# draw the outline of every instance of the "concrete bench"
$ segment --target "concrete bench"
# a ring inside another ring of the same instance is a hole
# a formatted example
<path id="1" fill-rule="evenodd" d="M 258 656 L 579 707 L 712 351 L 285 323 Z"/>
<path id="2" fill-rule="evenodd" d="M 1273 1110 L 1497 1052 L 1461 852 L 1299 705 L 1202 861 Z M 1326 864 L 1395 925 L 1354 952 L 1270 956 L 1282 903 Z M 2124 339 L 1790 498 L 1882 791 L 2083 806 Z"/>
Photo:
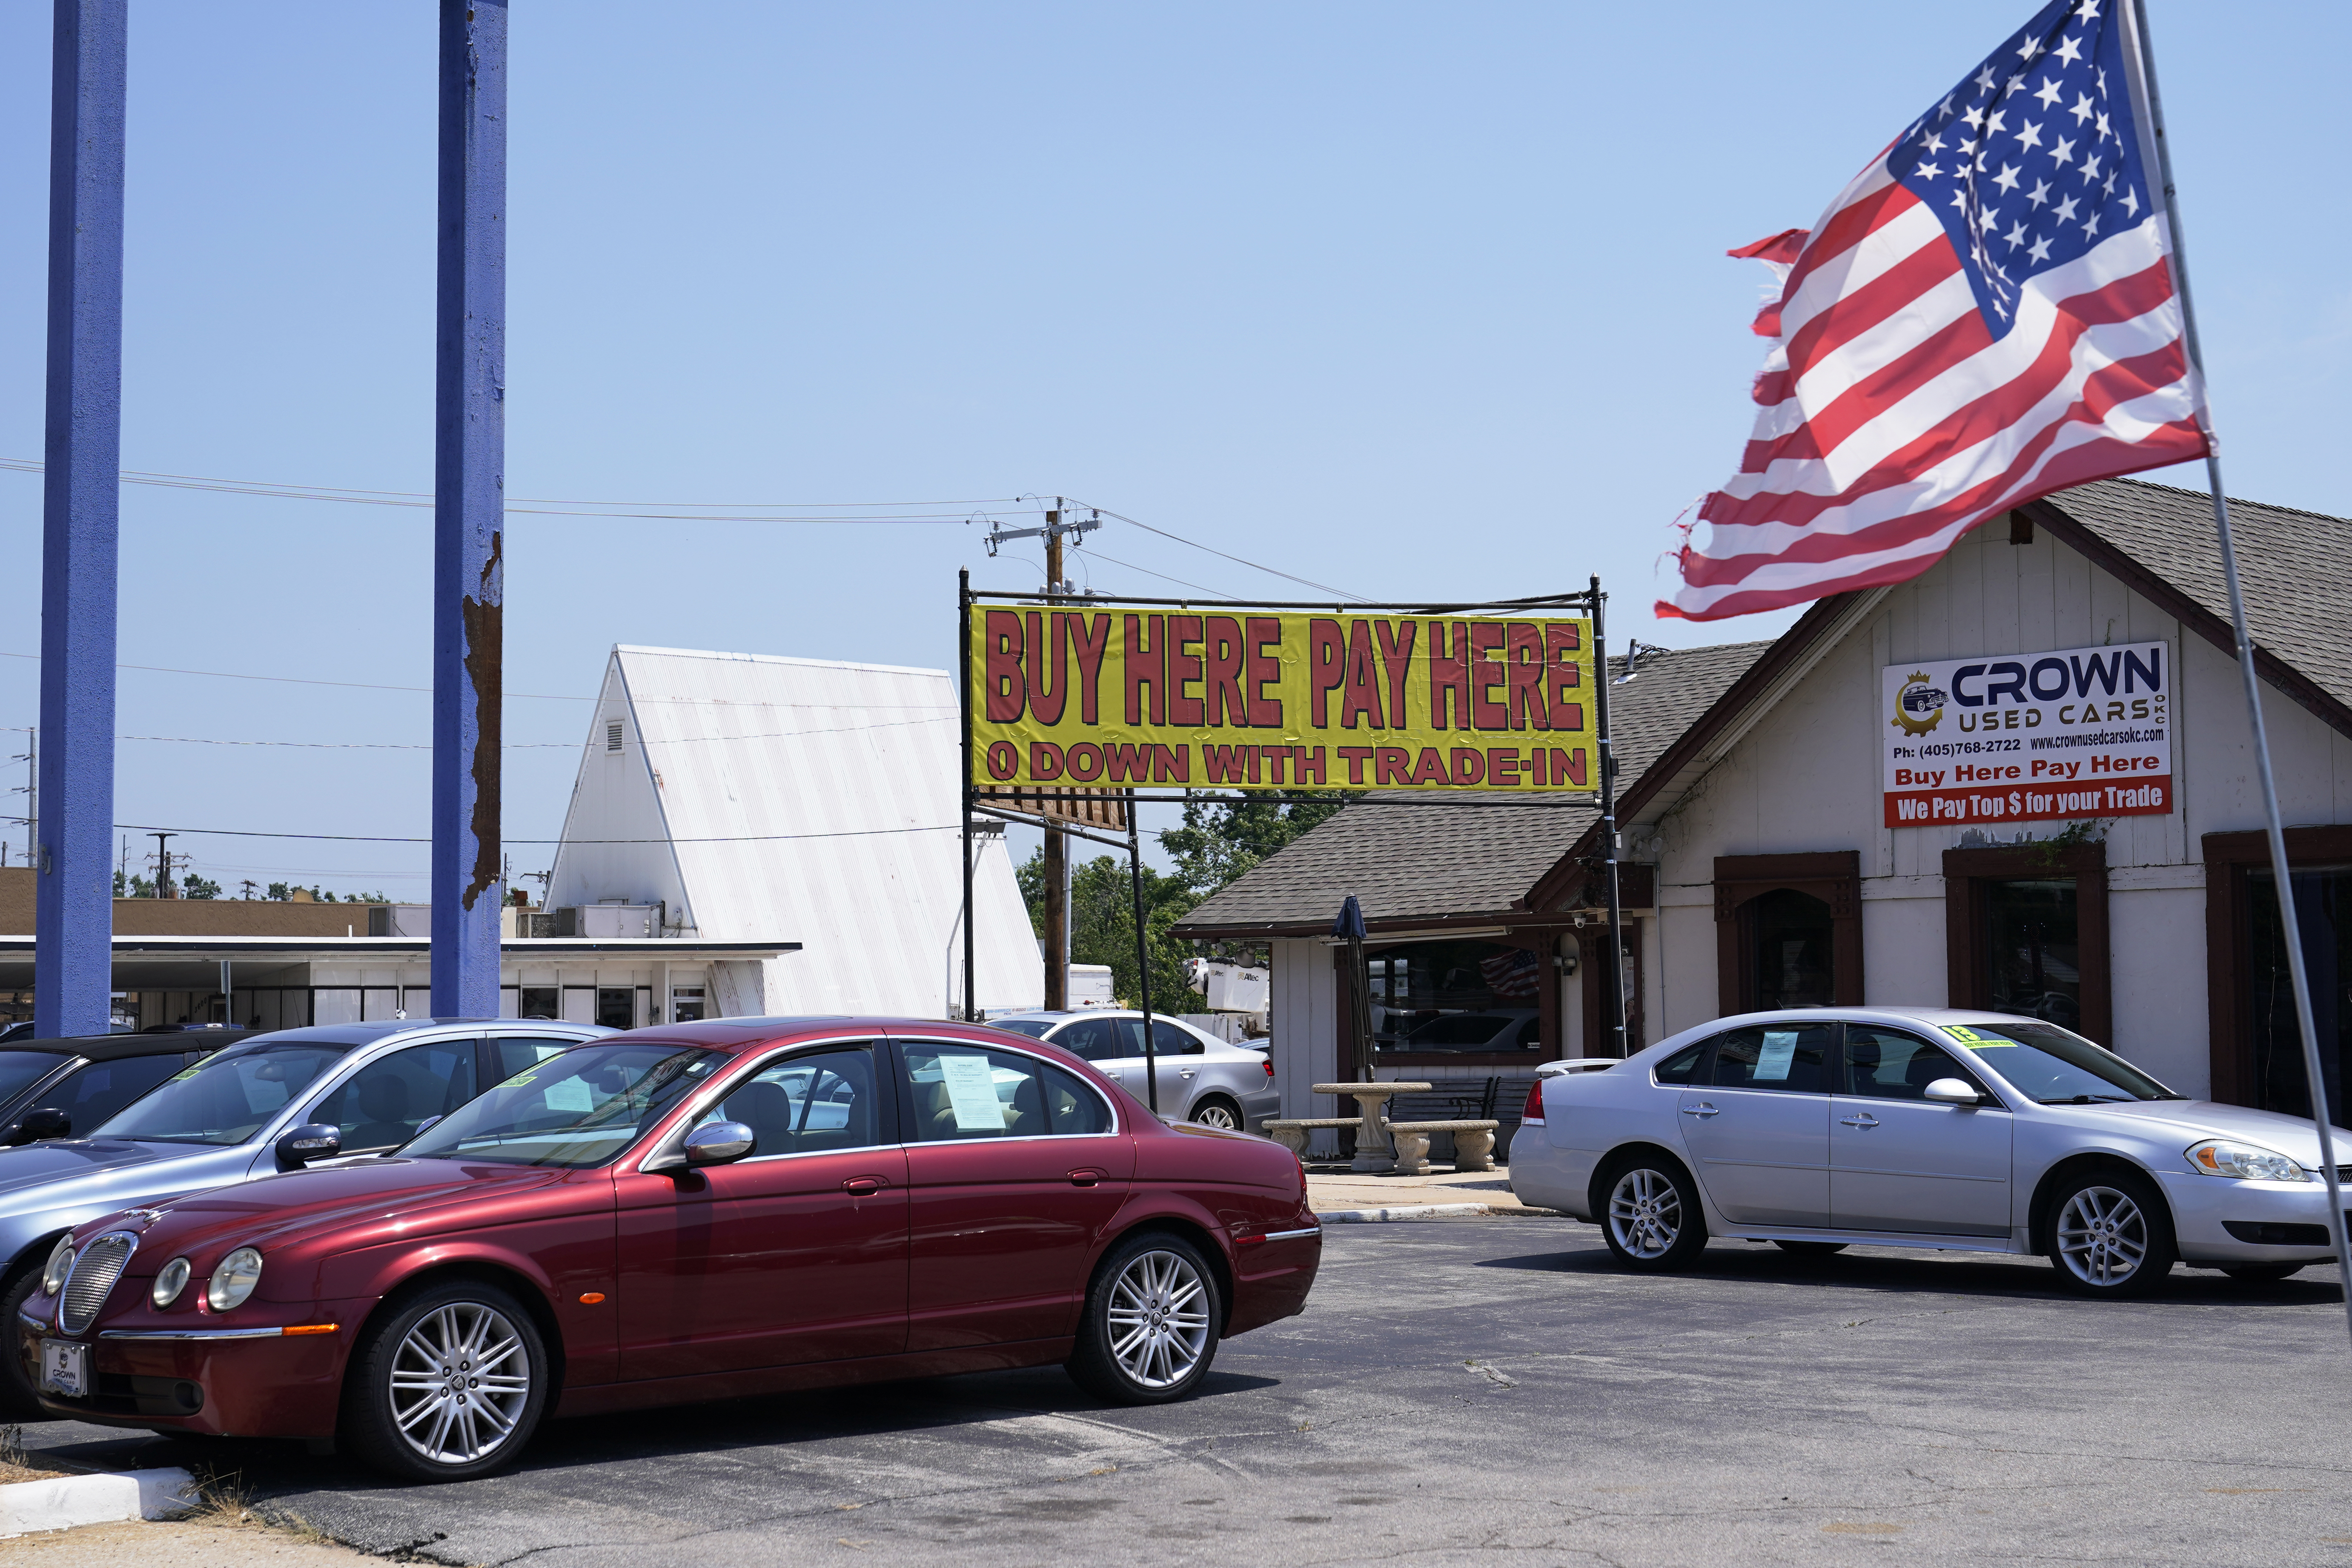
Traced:
<path id="1" fill-rule="evenodd" d="M 1488 1171 L 1495 1168 L 1492 1155 L 1498 1121 L 1491 1120 L 1452 1120 L 1448 1121 L 1391 1121 L 1386 1127 L 1395 1140 L 1397 1173 L 1420 1176 L 1430 1171 L 1428 1157 L 1429 1134 L 1439 1132 L 1453 1133 L 1457 1172 Z"/>
<path id="2" fill-rule="evenodd" d="M 1265 1134 L 1290 1150 L 1303 1161 L 1306 1156 L 1307 1143 L 1313 1131 L 1321 1128 L 1361 1128 L 1361 1118 L 1271 1120 L 1261 1125 Z"/>

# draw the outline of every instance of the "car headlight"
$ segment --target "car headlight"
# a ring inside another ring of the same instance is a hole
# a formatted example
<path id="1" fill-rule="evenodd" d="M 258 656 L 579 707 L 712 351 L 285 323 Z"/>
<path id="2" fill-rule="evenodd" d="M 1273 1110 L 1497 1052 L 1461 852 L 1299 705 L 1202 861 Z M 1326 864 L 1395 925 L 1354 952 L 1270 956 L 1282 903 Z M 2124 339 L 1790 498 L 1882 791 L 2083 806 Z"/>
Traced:
<path id="1" fill-rule="evenodd" d="M 157 1309 L 168 1308 L 177 1300 L 188 1282 L 192 1270 L 189 1260 L 184 1257 L 173 1259 L 157 1274 L 150 1297 Z"/>
<path id="2" fill-rule="evenodd" d="M 226 1311 L 242 1304 L 253 1294 L 261 1274 L 263 1259 L 257 1250 L 247 1246 L 229 1253 L 215 1268 L 208 1284 L 207 1301 L 214 1311 Z"/>
<path id="3" fill-rule="evenodd" d="M 2186 1152 L 2193 1169 L 2205 1173 L 2236 1179 L 2301 1183 L 2312 1181 L 2312 1175 L 2289 1157 L 2263 1147 L 2218 1138 L 2200 1142 Z"/>
<path id="4" fill-rule="evenodd" d="M 44 1271 L 42 1284 L 45 1294 L 55 1296 L 63 1289 L 70 1273 L 77 1254 L 69 1235 L 61 1238 L 50 1255 Z"/>

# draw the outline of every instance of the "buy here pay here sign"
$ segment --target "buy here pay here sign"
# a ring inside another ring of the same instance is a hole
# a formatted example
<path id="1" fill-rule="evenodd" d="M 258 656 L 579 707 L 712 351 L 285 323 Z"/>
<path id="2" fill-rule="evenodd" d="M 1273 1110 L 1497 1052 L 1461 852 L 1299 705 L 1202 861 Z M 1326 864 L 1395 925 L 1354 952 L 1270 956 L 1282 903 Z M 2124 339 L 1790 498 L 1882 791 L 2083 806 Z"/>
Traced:
<path id="1" fill-rule="evenodd" d="M 2167 814 L 2174 808 L 2171 739 L 2174 663 L 2170 645 L 2158 642 L 1889 666 L 1883 671 L 1883 795 L 1886 826 L 1939 826 Z"/>

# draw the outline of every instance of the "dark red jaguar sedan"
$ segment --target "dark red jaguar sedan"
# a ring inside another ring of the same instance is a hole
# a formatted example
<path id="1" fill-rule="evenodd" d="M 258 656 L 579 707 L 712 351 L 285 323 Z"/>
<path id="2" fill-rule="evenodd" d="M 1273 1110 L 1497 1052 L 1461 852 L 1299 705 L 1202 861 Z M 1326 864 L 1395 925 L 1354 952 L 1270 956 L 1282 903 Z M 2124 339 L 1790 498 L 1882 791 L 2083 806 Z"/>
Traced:
<path id="1" fill-rule="evenodd" d="M 834 1384 L 1060 1363 L 1091 1393 L 1129 1404 L 1183 1397 L 1208 1372 L 1219 1340 L 1301 1311 L 1319 1263 L 1320 1235 L 1295 1156 L 1257 1137 L 1161 1121 L 1084 1062 L 1050 1046 L 985 1027 L 899 1020 L 826 1018 L 712 1021 L 609 1037 L 549 1058 L 435 1123 L 394 1155 L 329 1163 L 97 1220 L 64 1238 L 16 1327 L 52 1415 L 160 1431 L 333 1440 L 380 1468 L 416 1479 L 469 1479 L 512 1459 L 541 1419 Z M 305 1133 L 331 1155 L 333 1128 L 317 1128 Z"/>

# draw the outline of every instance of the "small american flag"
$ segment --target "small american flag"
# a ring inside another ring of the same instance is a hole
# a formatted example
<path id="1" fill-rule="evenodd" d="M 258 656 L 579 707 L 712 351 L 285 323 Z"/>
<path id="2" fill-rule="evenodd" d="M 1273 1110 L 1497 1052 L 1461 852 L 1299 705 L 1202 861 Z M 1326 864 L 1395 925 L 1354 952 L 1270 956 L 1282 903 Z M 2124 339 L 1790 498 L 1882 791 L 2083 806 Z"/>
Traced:
<path id="1" fill-rule="evenodd" d="M 1765 260 L 1781 278 L 1780 296 L 1757 318 L 1756 331 L 1776 341 L 1753 392 L 1761 410 L 1738 474 L 1699 508 L 1711 537 L 1679 552 L 1683 585 L 1659 614 L 1711 620 L 1907 580 L 1931 567 L 1966 531 L 2003 510 L 2074 484 L 2206 456 L 2203 387 L 2187 355 L 2143 84 L 2130 0 L 2055 0 L 1937 102 L 1847 186 L 1811 231 L 1791 230 L 1730 254 Z"/>
<path id="2" fill-rule="evenodd" d="M 1528 950 L 1511 950 L 1480 961 L 1480 971 L 1490 993 L 1496 997 L 1507 999 L 1532 998 L 1538 994 L 1540 962 L 1537 954 Z"/>

